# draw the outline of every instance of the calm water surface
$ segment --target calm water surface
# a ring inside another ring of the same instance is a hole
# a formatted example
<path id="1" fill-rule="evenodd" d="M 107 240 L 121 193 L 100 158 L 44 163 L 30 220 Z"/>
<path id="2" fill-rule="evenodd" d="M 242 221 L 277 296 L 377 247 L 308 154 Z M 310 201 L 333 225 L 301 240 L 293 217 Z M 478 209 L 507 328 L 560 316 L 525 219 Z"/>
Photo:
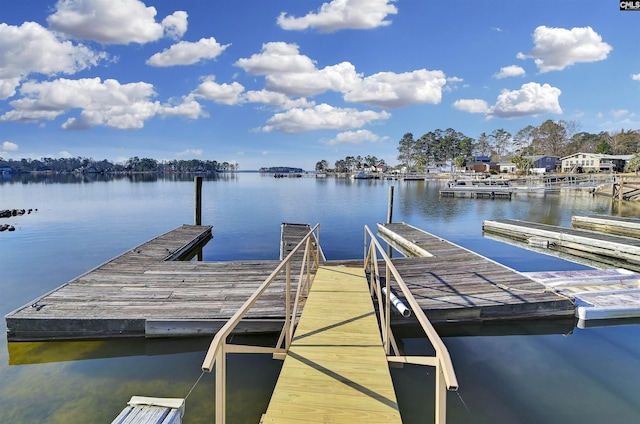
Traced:
<path id="1" fill-rule="evenodd" d="M 394 222 L 407 222 L 521 271 L 579 269 L 585 267 L 482 237 L 483 219 L 514 218 L 570 227 L 571 215 L 592 213 L 638 216 L 637 207 L 611 208 L 610 200 L 575 191 L 549 195 L 517 195 L 511 200 L 440 199 L 440 182 L 356 181 L 333 179 L 275 179 L 245 172 L 204 181 L 203 223 L 214 225 L 214 237 L 204 249 L 204 260 L 277 259 L 281 222 L 320 224 L 323 249 L 329 259 L 361 258 L 364 224 L 374 228 L 386 219 L 389 185 L 395 186 Z M 448 423 L 640 423 L 640 325 L 634 323 L 579 329 L 571 322 L 560 325 L 521 325 L 474 328 L 474 336 L 446 336 L 461 388 L 448 396 Z M 139 244 L 193 220 L 193 179 L 82 179 L 56 178 L 0 180 L 0 209 L 37 208 L 38 212 L 1 221 L 15 225 L 17 231 L 0 233 L 0 311 L 4 315 L 73 278 Z M 132 395 L 185 398 L 200 375 L 200 366 L 210 339 L 162 340 L 125 340 L 76 342 L 8 343 L 4 335 L 0 340 L 0 423 L 111 423 Z M 229 362 L 229 423 L 257 423 L 266 406 L 281 365 L 266 355 L 231 355 Z M 392 370 L 404 423 L 432 423 L 434 381 L 430 368 L 412 366 Z M 206 374 L 187 399 L 184 423 L 213 423 L 214 376 Z M 431 348 L 421 339 L 407 337 L 402 340 L 406 352 L 424 353 Z"/>

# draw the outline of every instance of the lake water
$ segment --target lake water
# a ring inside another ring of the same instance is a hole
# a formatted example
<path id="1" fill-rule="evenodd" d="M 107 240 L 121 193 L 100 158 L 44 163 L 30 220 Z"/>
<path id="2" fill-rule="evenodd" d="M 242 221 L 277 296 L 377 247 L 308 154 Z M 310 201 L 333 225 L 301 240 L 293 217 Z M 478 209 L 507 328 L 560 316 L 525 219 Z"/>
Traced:
<path id="1" fill-rule="evenodd" d="M 214 225 L 213 238 L 203 249 L 204 260 L 278 259 L 281 222 L 321 224 L 321 243 L 328 259 L 362 258 L 363 227 L 386 221 L 389 186 L 395 187 L 394 222 L 404 221 L 521 271 L 581 269 L 585 267 L 482 237 L 482 220 L 512 218 L 570 227 L 571 215 L 592 214 L 638 215 L 638 207 L 612 208 L 609 199 L 578 191 L 549 194 L 515 195 L 512 200 L 440 198 L 438 192 L 443 183 L 436 181 L 414 182 L 301 178 L 277 179 L 254 173 L 237 173 L 203 181 L 203 224 Z M 490 326 L 477 328 L 474 335 L 444 337 L 459 380 L 460 391 L 448 395 L 448 423 L 640 423 L 640 325 L 630 322 L 578 330 L 571 323 L 557 326 L 535 325 Z M 74 177 L 0 179 L 0 209 L 37 208 L 37 212 L 0 221 L 17 227 L 15 232 L 0 232 L 0 312 L 6 314 L 96 266 L 160 234 L 193 221 L 194 178 L 153 178 L 85 179 Z M 4 335 L 0 340 L 0 423 L 107 423 L 117 416 L 131 396 L 185 397 L 201 374 L 200 367 L 210 339 L 85 341 L 77 342 L 8 343 Z M 266 406 L 281 365 L 266 355 L 231 355 L 229 365 L 228 423 L 257 423 Z M 433 422 L 433 374 L 428 367 L 411 366 L 391 370 L 404 423 Z M 206 373 L 187 398 L 184 423 L 213 423 L 214 375 Z M 424 340 L 408 337 L 402 340 L 407 353 L 429 350 Z"/>

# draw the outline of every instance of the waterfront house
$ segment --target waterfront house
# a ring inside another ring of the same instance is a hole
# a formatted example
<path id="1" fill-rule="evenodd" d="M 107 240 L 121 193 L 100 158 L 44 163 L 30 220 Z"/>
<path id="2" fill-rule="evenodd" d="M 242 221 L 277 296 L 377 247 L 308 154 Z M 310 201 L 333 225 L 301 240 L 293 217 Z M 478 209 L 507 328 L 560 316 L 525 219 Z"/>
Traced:
<path id="1" fill-rule="evenodd" d="M 529 156 L 523 156 L 523 159 L 528 160 L 531 164 L 531 171 L 535 173 L 540 173 L 551 172 L 556 171 L 560 163 L 560 157 L 556 156 L 540 155 L 533 155 Z"/>
<path id="2" fill-rule="evenodd" d="M 497 165 L 500 173 L 515 173 L 516 171 L 516 164 L 511 162 L 498 162 Z"/>
<path id="3" fill-rule="evenodd" d="M 631 159 L 632 155 L 611 155 L 591 153 L 584 153 L 580 152 L 561 158 L 561 166 L 562 172 L 622 172 L 627 161 Z"/>

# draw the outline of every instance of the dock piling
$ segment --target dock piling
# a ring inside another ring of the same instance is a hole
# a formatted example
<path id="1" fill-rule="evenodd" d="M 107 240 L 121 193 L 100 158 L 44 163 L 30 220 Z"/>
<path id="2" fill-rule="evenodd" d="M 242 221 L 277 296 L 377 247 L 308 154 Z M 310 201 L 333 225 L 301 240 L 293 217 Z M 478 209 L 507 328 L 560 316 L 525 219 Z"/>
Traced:
<path id="1" fill-rule="evenodd" d="M 388 210 L 387 219 L 387 223 L 392 223 L 393 209 L 394 188 L 392 184 L 389 188 Z"/>
<path id="2" fill-rule="evenodd" d="M 195 214 L 194 225 L 198 226 L 202 225 L 202 183 L 203 179 L 202 176 L 197 176 L 194 178 L 195 188 Z"/>

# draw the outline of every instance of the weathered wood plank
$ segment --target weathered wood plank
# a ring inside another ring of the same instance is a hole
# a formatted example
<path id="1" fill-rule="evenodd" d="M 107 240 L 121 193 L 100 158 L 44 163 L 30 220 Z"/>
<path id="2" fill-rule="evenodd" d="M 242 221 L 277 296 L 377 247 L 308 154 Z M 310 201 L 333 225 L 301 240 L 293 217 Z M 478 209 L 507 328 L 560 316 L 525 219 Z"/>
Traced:
<path id="1" fill-rule="evenodd" d="M 433 322 L 478 320 L 491 319 L 521 319 L 566 316 L 574 313 L 574 305 L 567 299 L 546 291 L 543 285 L 511 269 L 424 231 L 402 223 L 379 225 L 380 235 L 387 241 L 386 234 L 394 233 L 393 240 L 403 239 L 405 246 L 415 244 L 430 253 L 432 257 L 392 259 L 393 263 L 427 316 Z"/>
<path id="2" fill-rule="evenodd" d="M 636 271 L 640 271 L 640 239 L 615 235 L 598 233 L 591 231 L 568 228 L 516 220 L 498 220 L 494 221 L 483 221 L 483 231 L 489 234 L 496 235 L 521 242 L 525 242 L 532 237 L 542 238 L 549 240 L 547 254 L 558 252 L 568 255 L 565 259 L 571 260 L 571 254 L 575 257 L 577 262 L 586 259 L 596 263 L 625 268 Z"/>
<path id="3" fill-rule="evenodd" d="M 591 215 L 587 216 L 572 216 L 572 227 L 578 229 L 594 231 L 628 237 L 633 237 L 640 238 L 640 219 L 636 218 L 599 215 Z"/>

